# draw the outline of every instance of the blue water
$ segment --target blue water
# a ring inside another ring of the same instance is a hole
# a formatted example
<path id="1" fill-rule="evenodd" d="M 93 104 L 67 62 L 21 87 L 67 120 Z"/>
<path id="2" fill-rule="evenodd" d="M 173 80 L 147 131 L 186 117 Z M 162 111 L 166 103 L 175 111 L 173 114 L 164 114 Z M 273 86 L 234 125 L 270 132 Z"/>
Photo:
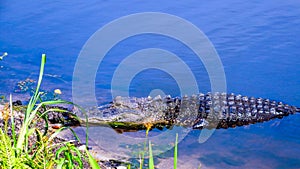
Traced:
<path id="1" fill-rule="evenodd" d="M 122 1 L 114 2 L 110 1 L 66 2 L 52 1 L 48 3 L 33 0 L 24 2 L 16 1 L 0 1 L 0 55 L 7 51 L 9 55 L 0 62 L 0 94 L 6 95 L 13 94 L 15 98 L 29 99 L 28 93 L 23 94 L 14 92 L 16 83 L 27 78 L 37 79 L 41 53 L 47 53 L 46 75 L 43 82 L 43 89 L 49 91 L 59 88 L 63 92 L 62 99 L 72 100 L 72 76 L 77 57 L 82 47 L 91 35 L 101 27 L 113 20 L 126 15 L 141 12 L 163 12 L 178 16 L 192 23 L 204 32 L 215 47 L 223 64 L 226 76 L 227 86 L 227 91 L 245 95 L 279 100 L 300 107 L 300 9 L 300 1 L 295 0 L 281 1 L 277 0 L 257 1 L 210 1 L 205 2 L 195 0 L 189 1 Z M 300 132 L 299 128 L 300 116 L 294 115 L 283 119 L 234 129 L 216 131 L 208 141 L 202 144 L 197 143 L 199 131 L 192 131 L 180 144 L 179 159 L 186 160 L 195 168 L 201 163 L 204 168 L 300 168 Z M 200 91 L 205 92 L 210 91 L 210 85 L 207 73 L 201 61 L 184 45 L 173 39 L 162 36 L 150 34 L 146 34 L 129 38 L 119 43 L 110 50 L 99 67 L 95 81 L 97 102 L 100 104 L 108 102 L 112 99 L 110 88 L 113 73 L 120 62 L 130 54 L 138 50 L 151 47 L 164 49 L 172 52 L 181 57 L 194 73 L 198 83 Z M 131 82 L 130 89 L 130 95 L 139 97 L 148 95 L 154 89 L 160 89 L 166 93 L 176 96 L 180 95 L 178 86 L 171 76 L 162 71 L 154 69 L 150 69 L 139 73 Z"/>

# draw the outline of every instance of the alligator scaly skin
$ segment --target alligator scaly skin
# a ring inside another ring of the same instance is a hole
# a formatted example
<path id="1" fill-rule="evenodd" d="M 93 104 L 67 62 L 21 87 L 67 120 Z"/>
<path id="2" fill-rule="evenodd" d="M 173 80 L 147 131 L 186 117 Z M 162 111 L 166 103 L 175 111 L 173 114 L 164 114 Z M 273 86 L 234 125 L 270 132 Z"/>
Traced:
<path id="1" fill-rule="evenodd" d="M 118 96 L 109 104 L 101 106 L 99 111 L 91 112 L 89 114 L 89 121 L 95 123 L 100 122 L 147 123 L 164 123 L 170 125 L 178 125 L 186 127 L 190 127 L 195 129 L 210 128 L 226 128 L 251 124 L 258 122 L 268 121 L 275 118 L 281 118 L 290 114 L 295 114 L 296 112 L 300 112 L 299 108 L 275 101 L 267 99 L 250 97 L 240 95 L 221 93 L 207 93 L 205 94 L 201 93 L 197 95 L 185 96 L 178 98 L 172 98 L 169 96 L 162 98 L 158 96 L 154 98 L 148 97 L 149 98 L 122 97 Z"/>

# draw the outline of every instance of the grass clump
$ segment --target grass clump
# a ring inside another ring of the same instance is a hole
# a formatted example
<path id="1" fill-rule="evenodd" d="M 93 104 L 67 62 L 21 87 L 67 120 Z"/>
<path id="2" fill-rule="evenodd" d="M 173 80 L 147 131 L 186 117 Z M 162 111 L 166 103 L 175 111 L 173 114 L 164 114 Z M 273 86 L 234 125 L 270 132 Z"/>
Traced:
<path id="1" fill-rule="evenodd" d="M 17 127 L 15 123 L 11 94 L 8 114 L 9 112 L 10 118 L 5 119 L 4 129 L 0 128 L 0 169 L 5 168 L 11 169 L 28 168 L 45 169 L 56 168 L 60 169 L 83 168 L 83 160 L 89 161 L 91 167 L 94 169 L 100 168 L 94 158 L 90 154 L 87 149 L 83 152 L 78 149 L 71 141 L 55 142 L 56 136 L 62 131 L 67 129 L 71 130 L 79 142 L 80 141 L 75 132 L 70 127 L 63 127 L 51 133 L 48 129 L 48 118 L 47 114 L 50 112 L 64 113 L 66 110 L 55 108 L 46 109 L 46 106 L 61 104 L 74 104 L 70 102 L 61 100 L 43 101 L 40 98 L 42 92 L 39 91 L 42 80 L 46 58 L 45 54 L 43 54 L 41 64 L 38 82 L 34 95 L 31 98 L 25 112 L 21 126 L 16 132 Z M 44 121 L 44 128 L 39 127 L 40 120 Z M 86 134 L 86 148 L 88 145 L 87 138 Z M 7 126 L 10 122 L 10 128 Z"/>

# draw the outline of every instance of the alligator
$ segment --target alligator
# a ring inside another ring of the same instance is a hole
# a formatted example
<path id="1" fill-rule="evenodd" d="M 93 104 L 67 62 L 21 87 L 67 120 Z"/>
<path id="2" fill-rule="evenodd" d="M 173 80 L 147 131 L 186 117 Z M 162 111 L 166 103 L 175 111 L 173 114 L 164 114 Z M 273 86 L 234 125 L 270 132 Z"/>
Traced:
<path id="1" fill-rule="evenodd" d="M 300 108 L 276 101 L 268 99 L 250 97 L 239 95 L 223 93 L 211 93 L 209 92 L 205 94 L 201 93 L 196 95 L 171 98 L 173 97 L 169 96 L 162 97 L 159 95 L 153 98 L 149 96 L 140 98 L 132 97 L 124 97 L 118 96 L 110 103 L 98 107 L 97 111 L 88 111 L 88 122 L 92 125 L 108 125 L 113 128 L 127 130 L 136 130 L 154 128 L 162 129 L 165 127 L 180 126 L 189 127 L 193 129 L 232 128 L 238 126 L 242 126 L 259 122 L 268 121 L 272 119 L 279 118 L 300 112 Z M 85 118 L 81 119 L 85 122 Z"/>

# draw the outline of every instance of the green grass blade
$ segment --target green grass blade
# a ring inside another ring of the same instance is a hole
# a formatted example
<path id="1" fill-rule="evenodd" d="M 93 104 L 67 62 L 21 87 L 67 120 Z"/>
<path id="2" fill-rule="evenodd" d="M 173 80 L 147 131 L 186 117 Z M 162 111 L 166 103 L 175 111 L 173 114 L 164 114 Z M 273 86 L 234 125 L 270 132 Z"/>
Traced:
<path id="1" fill-rule="evenodd" d="M 38 95 L 40 86 L 42 81 L 44 70 L 44 66 L 46 62 L 46 55 L 44 54 L 42 54 L 42 57 L 40 69 L 39 77 L 36 89 L 34 96 L 34 98 L 37 98 L 38 100 L 37 95 Z"/>
<path id="2" fill-rule="evenodd" d="M 71 151 L 69 149 L 68 152 L 65 153 L 65 155 L 67 159 L 67 163 L 69 167 L 70 168 L 74 168 L 73 165 L 73 156 Z"/>
<path id="3" fill-rule="evenodd" d="M 69 111 L 61 109 L 55 108 L 52 109 L 49 109 L 47 110 L 43 113 L 39 115 L 39 119 L 40 118 L 49 113 L 50 112 L 52 112 L 65 113 Z"/>
<path id="4" fill-rule="evenodd" d="M 31 111 L 34 107 L 34 106 L 39 98 L 40 93 L 39 91 L 43 76 L 45 63 L 46 63 L 46 56 L 47 55 L 43 54 L 42 55 L 40 70 L 39 77 L 37 85 L 35 92 L 35 93 L 32 98 L 31 98 L 29 103 L 28 106 L 25 116 L 25 120 L 26 120 Z"/>
<path id="5" fill-rule="evenodd" d="M 55 154 L 55 158 L 59 159 L 60 154 L 65 151 L 69 149 L 66 147 L 62 147 L 58 149 Z"/>
<path id="6" fill-rule="evenodd" d="M 32 110 L 35 104 L 33 104 L 33 101 L 34 97 L 31 97 L 29 103 L 28 103 L 25 115 L 24 122 L 27 118 L 27 117 L 30 112 L 30 110 Z"/>
<path id="7" fill-rule="evenodd" d="M 25 123 L 30 124 L 31 122 L 34 118 L 38 112 L 41 107 L 45 105 L 61 104 L 66 103 L 72 103 L 70 102 L 60 100 L 58 101 L 46 101 L 39 104 L 37 106 L 33 111 L 31 111 L 30 115 L 26 121 L 25 122 Z"/>
<path id="8" fill-rule="evenodd" d="M 15 147 L 17 142 L 16 137 L 15 129 L 14 116 L 13 107 L 12 100 L 12 96 L 10 93 L 10 106 L 11 120 L 11 124 L 12 136 L 13 140 L 13 144 Z"/>
<path id="9" fill-rule="evenodd" d="M 58 134 L 64 130 L 69 129 L 66 127 L 62 127 L 58 129 L 52 134 L 51 135 L 49 138 L 49 141 L 52 141 Z"/>
<path id="10" fill-rule="evenodd" d="M 44 147 L 44 142 L 42 142 L 42 137 L 41 132 L 37 129 L 35 129 L 37 136 L 37 143 L 36 143 L 32 146 L 31 147 L 28 152 L 32 152 L 35 147 L 36 147 L 38 143 L 42 143 L 41 144 L 39 148 L 39 149 L 43 149 L 41 147 Z M 31 159 L 33 159 L 34 160 L 36 156 L 39 152 L 40 151 L 35 151 L 33 154 Z M 44 158 L 43 160 L 45 160 Z"/>
<path id="11" fill-rule="evenodd" d="M 48 132 L 49 126 L 48 117 L 47 113 L 46 115 L 42 117 L 44 119 L 45 123 L 45 127 L 44 131 L 43 136 L 46 136 Z M 44 110 L 45 111 L 46 111 L 46 107 L 44 104 L 42 107 Z M 38 98 L 41 103 L 42 101 L 41 97 L 40 96 L 39 98 Z"/>
<path id="12" fill-rule="evenodd" d="M 74 153 L 74 157 L 73 158 L 75 162 L 76 160 L 77 164 L 78 162 L 79 168 L 83 168 L 83 163 L 81 159 L 82 155 L 80 151 L 79 152 L 78 148 L 73 145 L 71 148 L 72 151 L 73 149 Z"/>
<path id="13" fill-rule="evenodd" d="M 65 159 L 60 159 L 57 163 L 57 168 L 55 169 L 62 169 L 63 168 L 64 160 Z"/>
<path id="14" fill-rule="evenodd" d="M 140 158 L 140 167 L 138 168 L 142 169 L 144 164 L 144 152 L 143 152 L 139 155 L 141 155 Z"/>
<path id="15" fill-rule="evenodd" d="M 83 169 L 83 163 L 80 157 L 79 155 L 79 157 L 75 156 L 74 158 L 73 156 L 74 161 L 76 161 L 78 166 L 78 168 Z"/>
<path id="16" fill-rule="evenodd" d="M 88 156 L 89 163 L 92 169 L 101 169 L 97 162 L 92 156 L 88 150 L 86 150 L 86 152 Z"/>
<path id="17" fill-rule="evenodd" d="M 72 128 L 68 127 L 65 127 L 70 130 L 76 139 L 77 141 L 81 142 L 80 139 L 76 133 Z"/>
<path id="18" fill-rule="evenodd" d="M 47 105 L 60 104 L 72 104 L 73 106 L 73 103 L 68 101 L 60 100 L 55 100 L 53 101 L 46 101 L 42 102 L 43 105 Z"/>
<path id="19" fill-rule="evenodd" d="M 83 163 L 81 157 L 83 157 L 81 153 L 78 149 L 78 148 L 73 145 L 73 147 L 71 147 L 71 150 L 75 151 L 73 152 L 74 156 L 73 155 L 73 160 L 76 161 L 79 168 L 83 168 Z"/>
<path id="20" fill-rule="evenodd" d="M 151 141 L 149 141 L 149 169 L 154 169 L 154 163 L 152 149 Z"/>
<path id="21" fill-rule="evenodd" d="M 85 110 L 80 106 L 74 103 L 70 103 L 73 105 L 78 108 L 82 113 L 83 111 L 83 113 L 85 117 L 85 123 L 86 127 L 85 125 L 86 129 L 86 139 L 85 137 L 86 141 L 86 147 L 88 147 L 88 143 L 89 137 L 88 138 L 89 129 L 88 116 Z M 77 119 L 80 121 L 81 121 L 79 118 Z"/>
<path id="22" fill-rule="evenodd" d="M 177 169 L 177 163 L 178 149 L 178 133 L 176 133 L 176 137 L 174 151 L 174 169 Z"/>

